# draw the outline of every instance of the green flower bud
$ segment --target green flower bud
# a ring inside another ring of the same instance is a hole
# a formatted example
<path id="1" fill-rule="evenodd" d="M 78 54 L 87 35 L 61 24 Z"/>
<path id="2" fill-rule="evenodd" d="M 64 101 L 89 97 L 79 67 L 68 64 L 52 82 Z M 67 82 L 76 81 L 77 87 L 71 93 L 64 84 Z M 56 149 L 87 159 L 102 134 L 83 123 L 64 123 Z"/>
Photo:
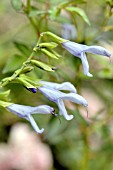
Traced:
<path id="1" fill-rule="evenodd" d="M 41 48 L 45 48 L 52 49 L 57 47 L 58 45 L 58 44 L 54 42 L 51 42 L 47 43 L 40 43 L 38 46 Z"/>
<path id="2" fill-rule="evenodd" d="M 56 59 L 58 59 L 55 55 L 46 49 L 45 48 L 41 48 L 41 51 L 49 57 Z"/>
<path id="3" fill-rule="evenodd" d="M 54 71 L 54 68 L 53 67 L 46 64 L 40 61 L 35 60 L 31 60 L 31 63 L 40 68 L 41 69 L 45 70 L 46 71 Z"/>
<path id="4" fill-rule="evenodd" d="M 62 43 L 67 41 L 69 40 L 66 40 L 50 32 L 46 32 L 46 35 L 48 35 L 52 37 L 57 43 Z"/>

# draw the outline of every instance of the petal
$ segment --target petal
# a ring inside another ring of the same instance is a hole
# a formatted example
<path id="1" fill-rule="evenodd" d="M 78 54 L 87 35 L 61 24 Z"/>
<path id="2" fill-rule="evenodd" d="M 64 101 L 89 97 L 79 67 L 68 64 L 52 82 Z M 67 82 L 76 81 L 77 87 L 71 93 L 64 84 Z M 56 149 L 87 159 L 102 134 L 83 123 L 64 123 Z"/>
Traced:
<path id="1" fill-rule="evenodd" d="M 41 105 L 39 106 L 33 107 L 32 112 L 33 114 L 37 113 L 36 114 L 38 113 L 43 114 L 53 114 L 55 110 L 53 110 L 55 109 L 47 105 Z"/>
<path id="2" fill-rule="evenodd" d="M 13 113 L 22 118 L 25 118 L 28 113 L 29 115 L 32 110 L 32 107 L 28 106 L 21 105 L 17 104 L 13 104 L 11 105 L 6 107 L 9 111 Z"/>
<path id="3" fill-rule="evenodd" d="M 39 128 L 36 123 L 32 116 L 31 115 L 27 115 L 29 116 L 27 117 L 30 122 L 32 126 L 36 132 L 41 134 L 42 132 L 43 134 L 44 128 L 40 129 Z"/>
<path id="4" fill-rule="evenodd" d="M 110 57 L 111 55 L 111 53 L 109 51 L 102 47 L 98 46 L 86 46 L 86 49 L 83 50 L 83 52 L 87 52 L 91 53 L 105 56 Z"/>
<path id="5" fill-rule="evenodd" d="M 81 96 L 77 94 L 73 93 L 67 93 L 69 94 L 65 94 L 62 98 L 64 100 L 69 100 L 73 102 L 84 106 L 87 107 L 88 105 L 87 101 Z"/>
<path id="6" fill-rule="evenodd" d="M 63 97 L 67 94 L 65 93 L 64 93 L 58 90 L 54 89 L 50 87 L 46 87 L 42 86 L 38 88 L 41 93 L 51 101 L 56 102 L 57 102 L 58 99 Z"/>
<path id="7" fill-rule="evenodd" d="M 40 83 L 46 87 L 51 87 L 58 90 L 67 90 L 71 92 L 75 92 L 76 94 L 77 91 L 73 84 L 69 83 L 71 82 L 67 82 L 61 83 L 62 84 L 52 82 L 40 81 Z"/>
<path id="8" fill-rule="evenodd" d="M 62 46 L 73 55 L 79 57 L 80 57 L 81 53 L 81 52 L 85 50 L 87 46 L 85 45 L 79 44 L 74 42 L 68 41 L 63 43 L 62 42 Z"/>
<path id="9" fill-rule="evenodd" d="M 40 87 L 39 88 L 39 89 L 42 93 L 43 94 L 50 100 L 56 103 L 57 103 L 59 99 L 68 100 L 72 101 L 73 102 L 84 106 L 87 107 L 88 105 L 87 101 L 81 96 L 75 93 L 64 93 L 54 89 L 50 88 L 47 88 L 42 86 Z"/>
<path id="10" fill-rule="evenodd" d="M 73 119 L 74 116 L 72 115 L 68 115 L 63 102 L 60 98 L 57 102 L 58 107 L 60 112 L 60 115 L 63 115 L 66 120 L 70 120 Z"/>
<path id="11" fill-rule="evenodd" d="M 83 52 L 87 52 L 91 53 L 105 56 L 110 57 L 111 55 L 111 53 L 106 49 L 100 46 L 89 46 L 81 44 L 76 43 L 74 42 L 69 41 L 62 43 L 62 46 L 68 51 L 75 56 L 80 57 L 80 54 Z"/>
<path id="12" fill-rule="evenodd" d="M 84 71 L 84 74 L 90 77 L 94 76 L 93 75 L 89 73 L 89 65 L 87 60 L 86 55 L 85 53 L 81 53 L 81 59 Z"/>
<path id="13" fill-rule="evenodd" d="M 22 118 L 27 118 L 25 117 L 29 115 L 27 114 L 39 114 L 37 113 L 44 114 L 53 114 L 54 112 L 54 108 L 51 107 L 47 105 L 42 105 L 34 107 L 22 105 L 17 104 L 13 104 L 11 105 L 6 107 L 9 111 L 13 113 Z"/>
<path id="14" fill-rule="evenodd" d="M 51 101 L 56 101 L 57 98 L 57 95 L 58 93 L 57 93 L 57 90 L 54 89 L 49 87 L 47 88 L 46 87 L 42 86 L 37 89 L 41 92 L 43 95 Z M 58 92 L 59 92 L 59 91 Z"/>

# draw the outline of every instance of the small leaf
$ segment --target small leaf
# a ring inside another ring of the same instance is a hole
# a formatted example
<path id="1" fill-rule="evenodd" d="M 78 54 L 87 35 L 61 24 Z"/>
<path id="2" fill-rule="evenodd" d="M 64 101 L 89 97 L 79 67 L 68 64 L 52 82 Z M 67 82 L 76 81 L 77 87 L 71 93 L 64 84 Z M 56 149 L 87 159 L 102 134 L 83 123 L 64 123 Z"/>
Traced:
<path id="1" fill-rule="evenodd" d="M 65 9 L 70 12 L 73 12 L 78 15 L 82 17 L 82 18 L 86 23 L 90 25 L 90 22 L 87 16 L 84 11 L 80 8 L 76 7 L 66 7 Z"/>
<path id="2" fill-rule="evenodd" d="M 39 15 L 43 15 L 47 13 L 44 11 L 39 11 L 35 9 L 36 10 L 31 10 L 29 14 L 29 17 L 35 17 Z"/>
<path id="3" fill-rule="evenodd" d="M 61 8 L 58 8 L 56 7 L 52 9 L 49 14 L 51 20 L 55 20 L 57 18 L 61 11 Z"/>
<path id="4" fill-rule="evenodd" d="M 5 74 L 6 73 L 14 71 L 17 69 L 21 67 L 22 63 L 25 61 L 25 57 L 24 57 L 20 55 L 14 54 L 16 55 L 14 55 L 9 58 L 8 59 L 8 60 L 2 72 Z"/>
<path id="5" fill-rule="evenodd" d="M 35 60 L 31 60 L 31 63 L 40 68 L 46 71 L 54 71 L 54 68 L 53 67 L 46 64 L 40 61 Z"/>
<path id="6" fill-rule="evenodd" d="M 11 3 L 13 7 L 16 11 L 20 10 L 22 7 L 22 0 L 11 0 Z"/>
<path id="7" fill-rule="evenodd" d="M 15 41 L 14 44 L 19 51 L 27 57 L 30 55 L 31 51 L 31 49 L 25 44 L 18 42 Z"/>

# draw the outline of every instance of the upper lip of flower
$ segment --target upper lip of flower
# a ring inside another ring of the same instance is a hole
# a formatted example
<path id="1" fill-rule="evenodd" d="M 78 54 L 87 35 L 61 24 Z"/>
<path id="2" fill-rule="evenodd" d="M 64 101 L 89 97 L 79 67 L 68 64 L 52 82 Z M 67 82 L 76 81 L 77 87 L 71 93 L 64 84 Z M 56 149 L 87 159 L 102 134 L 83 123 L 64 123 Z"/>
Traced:
<path id="1" fill-rule="evenodd" d="M 89 73 L 89 66 L 86 56 L 85 52 L 87 52 L 91 53 L 105 56 L 110 57 L 111 55 L 109 51 L 104 48 L 100 46 L 95 46 L 97 45 L 93 46 L 89 46 L 81 44 L 79 44 L 74 42 L 68 41 L 67 42 L 63 42 L 62 45 L 65 49 L 75 56 L 80 58 L 82 61 L 83 66 L 84 70 L 84 74 L 90 77 L 92 77 L 92 74 Z"/>
<path id="2" fill-rule="evenodd" d="M 29 120 L 34 129 L 37 133 L 41 133 L 45 130 L 43 128 L 41 129 L 40 130 L 36 123 L 34 119 L 31 114 L 39 114 L 37 113 L 44 114 L 53 114 L 54 112 L 54 108 L 51 107 L 47 105 L 42 105 L 34 107 L 22 105 L 16 104 L 12 104 L 6 107 L 6 108 L 10 111 L 22 118 L 24 118 L 28 120 L 28 122 Z"/>
<path id="3" fill-rule="evenodd" d="M 77 93 L 77 91 L 73 84 L 72 84 L 69 82 L 64 82 L 60 84 L 58 83 L 51 82 L 43 81 L 38 82 L 43 85 L 45 87 L 52 88 L 58 90 L 67 90 L 71 92 Z"/>

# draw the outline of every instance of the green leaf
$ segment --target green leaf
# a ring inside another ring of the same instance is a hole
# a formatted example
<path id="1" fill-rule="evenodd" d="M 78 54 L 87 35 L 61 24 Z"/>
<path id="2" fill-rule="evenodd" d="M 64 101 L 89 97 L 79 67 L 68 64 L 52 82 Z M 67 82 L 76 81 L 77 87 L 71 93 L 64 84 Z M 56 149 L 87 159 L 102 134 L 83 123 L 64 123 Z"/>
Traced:
<path id="1" fill-rule="evenodd" d="M 35 60 L 31 60 L 31 63 L 40 68 L 46 71 L 54 71 L 54 68 L 51 66 L 44 63 L 40 61 Z"/>
<path id="2" fill-rule="evenodd" d="M 30 55 L 31 51 L 31 49 L 25 44 L 18 42 L 15 41 L 14 44 L 19 51 L 27 57 Z"/>
<path id="3" fill-rule="evenodd" d="M 24 61 L 25 61 L 25 57 L 23 57 L 20 55 L 14 54 L 16 55 L 14 55 L 9 58 L 8 59 L 8 60 L 2 72 L 5 74 L 6 73 L 14 71 L 19 68 L 20 68 Z"/>
<path id="4" fill-rule="evenodd" d="M 29 14 L 29 17 L 35 17 L 39 15 L 43 15 L 46 14 L 46 11 L 39 11 L 35 9 L 36 10 L 31 10 Z"/>
<path id="5" fill-rule="evenodd" d="M 16 11 L 20 10 L 22 7 L 22 0 L 11 0 L 11 3 L 13 7 Z"/>
<path id="6" fill-rule="evenodd" d="M 86 23 L 90 25 L 90 22 L 87 16 L 84 11 L 80 8 L 76 7 L 66 7 L 65 9 L 70 12 L 72 12 L 82 17 L 82 18 Z"/>
<path id="7" fill-rule="evenodd" d="M 73 0 L 69 1 L 62 2 L 59 4 L 57 4 L 59 5 L 53 8 L 53 9 L 49 11 L 50 17 L 51 20 L 55 20 L 57 18 L 61 11 L 63 9 L 71 4 L 72 6 L 72 4 L 76 4 L 85 3 L 85 1 L 83 0 L 78 0 L 74 1 L 76 0 Z"/>
<path id="8" fill-rule="evenodd" d="M 106 4 L 107 2 L 112 8 L 113 6 L 113 1 L 111 0 L 106 0 Z"/>
<path id="9" fill-rule="evenodd" d="M 56 8 L 53 8 L 49 14 L 51 20 L 55 20 L 57 18 L 61 11 L 61 8 L 54 7 Z"/>

